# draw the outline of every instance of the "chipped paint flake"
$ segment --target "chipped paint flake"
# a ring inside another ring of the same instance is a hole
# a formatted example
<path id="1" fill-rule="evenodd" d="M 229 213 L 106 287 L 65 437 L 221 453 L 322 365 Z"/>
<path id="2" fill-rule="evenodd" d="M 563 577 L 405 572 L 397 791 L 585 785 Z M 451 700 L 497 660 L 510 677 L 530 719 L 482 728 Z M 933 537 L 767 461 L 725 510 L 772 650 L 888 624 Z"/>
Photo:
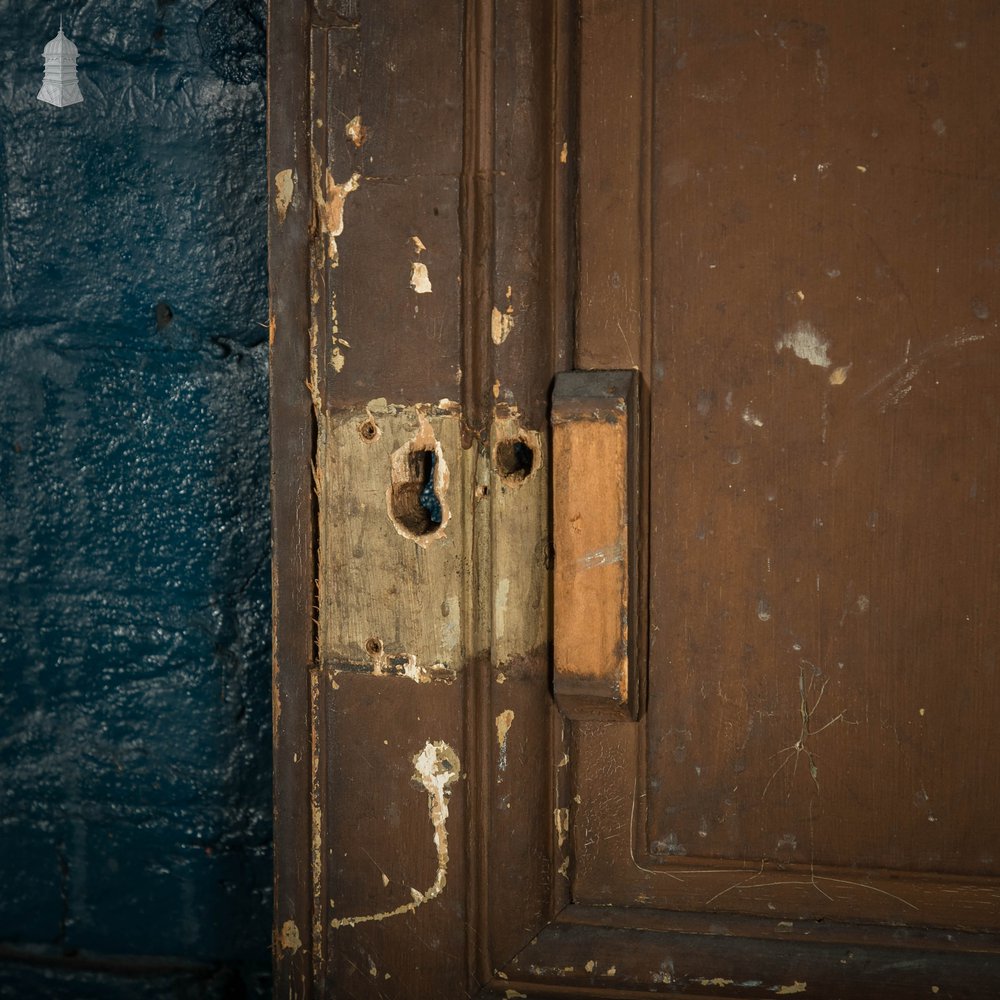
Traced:
<path id="1" fill-rule="evenodd" d="M 527 1000 L 527 995 L 513 989 L 507 989 L 505 992 L 505 1000 L 514 1000 L 514 998 L 523 998 L 523 1000 Z"/>
<path id="2" fill-rule="evenodd" d="M 282 949 L 294 953 L 298 951 L 301 946 L 301 938 L 296 923 L 292 920 L 286 920 L 282 926 L 280 934 L 280 944 Z"/>
<path id="3" fill-rule="evenodd" d="M 825 368 L 831 367 L 832 363 L 827 353 L 831 343 L 823 337 L 814 325 L 807 321 L 801 321 L 776 341 L 775 346 L 779 354 L 782 350 L 789 349 L 799 358 L 808 362 L 812 365 Z"/>
<path id="4" fill-rule="evenodd" d="M 427 249 L 425 245 L 418 235 L 412 235 L 410 239 L 418 256 Z"/>
<path id="5" fill-rule="evenodd" d="M 807 982 L 803 981 L 796 981 L 789 985 L 782 985 L 774 987 L 773 990 L 777 995 L 789 995 L 805 993 L 807 989 Z"/>
<path id="6" fill-rule="evenodd" d="M 410 286 L 417 294 L 426 294 L 432 292 L 432 286 L 429 276 L 426 264 L 419 262 L 411 262 Z"/>
<path id="7" fill-rule="evenodd" d="M 850 364 L 835 368 L 828 378 L 831 385 L 838 386 L 845 383 L 851 366 Z"/>
<path id="8" fill-rule="evenodd" d="M 339 918 L 331 921 L 330 928 L 353 927 L 361 923 L 376 922 L 413 912 L 421 905 L 440 896 L 446 887 L 449 856 L 447 827 L 450 786 L 460 778 L 461 766 L 458 756 L 448 744 L 442 741 L 429 742 L 413 758 L 414 780 L 423 786 L 427 793 L 429 814 L 434 833 L 433 839 L 437 855 L 437 871 L 433 884 L 423 892 L 410 888 L 411 901 L 379 913 Z"/>
<path id="9" fill-rule="evenodd" d="M 587 972 L 591 973 L 594 971 L 596 964 L 594 960 L 589 960 L 584 967 Z"/>
<path id="10" fill-rule="evenodd" d="M 348 139 L 353 143 L 355 147 L 360 149 L 366 141 L 368 136 L 368 131 L 363 123 L 360 113 L 350 120 L 345 127 L 345 133 Z"/>
<path id="11" fill-rule="evenodd" d="M 508 306 L 508 311 L 502 312 L 494 306 L 491 316 L 491 337 L 494 344 L 497 345 L 504 343 L 514 327 L 514 317 L 512 313 L 512 307 Z"/>
<path id="12" fill-rule="evenodd" d="M 736 984 L 733 979 L 719 977 L 707 978 L 703 977 L 693 980 L 697 983 L 704 986 L 708 986 L 723 987 Z"/>
<path id="13" fill-rule="evenodd" d="M 568 145 L 565 140 L 562 144 L 560 151 L 560 163 L 564 164 L 568 162 Z"/>
<path id="14" fill-rule="evenodd" d="M 558 846 L 561 850 L 568 838 L 570 821 L 569 814 L 569 809 L 564 807 L 559 807 L 554 810 L 554 819 Z"/>
<path id="15" fill-rule="evenodd" d="M 498 762 L 498 767 L 501 772 L 506 771 L 507 761 L 507 740 L 508 734 L 515 717 L 514 711 L 510 709 L 506 709 L 496 717 L 496 726 L 497 740 L 499 749 Z"/>
<path id="16" fill-rule="evenodd" d="M 324 178 L 321 174 L 318 162 L 314 156 L 313 167 L 313 195 L 321 232 L 327 236 L 327 257 L 330 267 L 336 267 L 339 263 L 339 253 L 336 239 L 344 232 L 344 210 L 348 196 L 359 188 L 361 179 L 360 172 L 354 172 L 348 180 L 338 184 L 327 167 Z"/>
<path id="17" fill-rule="evenodd" d="M 501 755 L 501 760 L 505 756 L 507 737 L 515 716 L 514 710 L 506 709 L 499 714 L 496 718 L 496 724 L 497 740 Z"/>
<path id="18" fill-rule="evenodd" d="M 275 188 L 275 203 L 279 224 L 284 222 L 289 208 L 293 199 L 295 179 L 293 172 L 290 168 L 276 172 L 274 180 Z"/>

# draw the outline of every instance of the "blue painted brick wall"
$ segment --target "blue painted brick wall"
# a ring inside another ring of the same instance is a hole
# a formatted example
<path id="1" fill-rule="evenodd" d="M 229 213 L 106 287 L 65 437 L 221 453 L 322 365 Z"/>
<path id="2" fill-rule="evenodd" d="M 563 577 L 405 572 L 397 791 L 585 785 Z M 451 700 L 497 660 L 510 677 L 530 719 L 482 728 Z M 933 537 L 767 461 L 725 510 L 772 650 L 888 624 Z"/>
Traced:
<path id="1" fill-rule="evenodd" d="M 237 997 L 266 995 L 270 913 L 270 723 L 264 120 L 264 0 L 0 0 L 0 997 Z M 61 109 L 38 102 L 44 44 L 55 34 L 60 12 L 77 47 L 83 104 Z"/>

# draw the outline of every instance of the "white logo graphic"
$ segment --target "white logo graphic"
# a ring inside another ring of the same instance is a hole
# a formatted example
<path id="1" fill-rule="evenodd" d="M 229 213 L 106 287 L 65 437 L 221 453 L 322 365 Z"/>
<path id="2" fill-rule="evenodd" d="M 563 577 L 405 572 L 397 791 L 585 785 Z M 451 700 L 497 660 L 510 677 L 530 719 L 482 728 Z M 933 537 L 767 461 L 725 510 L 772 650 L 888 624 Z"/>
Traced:
<path id="1" fill-rule="evenodd" d="M 62 107 L 82 102 L 83 98 L 77 80 L 77 64 L 78 50 L 75 44 L 63 34 L 61 18 L 58 34 L 45 45 L 44 52 L 45 71 L 42 86 L 37 96 L 38 100 Z"/>

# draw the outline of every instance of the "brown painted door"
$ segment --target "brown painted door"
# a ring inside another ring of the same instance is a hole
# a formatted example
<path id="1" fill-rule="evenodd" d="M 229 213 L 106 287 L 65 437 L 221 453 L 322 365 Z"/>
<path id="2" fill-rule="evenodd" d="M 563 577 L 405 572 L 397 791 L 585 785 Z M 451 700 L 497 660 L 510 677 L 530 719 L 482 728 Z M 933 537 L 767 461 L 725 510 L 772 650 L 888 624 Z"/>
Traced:
<path id="1" fill-rule="evenodd" d="M 276 995 L 301 998 L 728 997 L 1000 997 L 1000 835 L 996 725 L 1000 710 L 1000 333 L 999 8 L 981 0 L 948 3 L 692 0 L 444 0 L 430 4 L 287 0 L 270 5 L 270 140 L 275 567 Z"/>

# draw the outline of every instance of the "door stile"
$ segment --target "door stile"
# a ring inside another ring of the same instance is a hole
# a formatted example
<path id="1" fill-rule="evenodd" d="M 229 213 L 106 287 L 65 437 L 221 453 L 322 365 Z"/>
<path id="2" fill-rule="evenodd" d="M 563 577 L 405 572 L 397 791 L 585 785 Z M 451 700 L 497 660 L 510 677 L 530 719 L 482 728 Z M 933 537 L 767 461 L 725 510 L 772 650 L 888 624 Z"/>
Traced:
<path id="1" fill-rule="evenodd" d="M 307 116 L 309 14 L 305 3 L 276 1 L 269 7 L 268 82 L 269 97 L 268 168 L 270 415 L 272 429 L 273 624 L 274 848 L 274 946 L 275 992 L 277 996 L 304 998 L 311 994 L 312 942 L 309 821 L 310 779 L 308 769 L 298 764 L 309 759 L 309 671 L 315 657 L 315 558 L 316 510 L 311 470 L 315 447 L 315 422 L 306 383 L 310 375 L 307 300 L 311 200 L 300 188 L 309 178 L 310 162 L 307 135 L 295 126 Z"/>

